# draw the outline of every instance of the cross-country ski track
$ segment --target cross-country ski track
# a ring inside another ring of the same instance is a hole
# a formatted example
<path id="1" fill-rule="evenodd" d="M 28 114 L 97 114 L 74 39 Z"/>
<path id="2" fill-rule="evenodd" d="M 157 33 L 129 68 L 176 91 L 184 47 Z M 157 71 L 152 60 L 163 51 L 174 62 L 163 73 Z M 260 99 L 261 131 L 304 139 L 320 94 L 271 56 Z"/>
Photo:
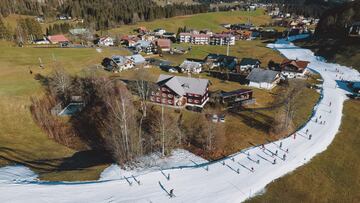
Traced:
<path id="1" fill-rule="evenodd" d="M 341 123 L 343 103 L 347 98 L 345 89 L 338 88 L 337 81 L 341 76 L 343 80 L 360 81 L 360 75 L 356 70 L 335 64 L 323 62 L 309 50 L 297 47 L 292 44 L 268 44 L 269 48 L 276 49 L 287 58 L 311 61 L 309 68 L 321 74 L 323 81 L 322 98 L 314 108 L 312 117 L 296 134 L 275 142 L 264 144 L 264 148 L 260 146 L 250 148 L 229 157 L 223 161 L 214 162 L 206 164 L 194 164 L 194 167 L 175 168 L 161 171 L 159 170 L 139 175 L 135 177 L 129 176 L 125 178 L 102 181 L 82 182 L 49 182 L 39 181 L 35 179 L 1 180 L 5 172 L 9 173 L 9 170 L 5 171 L 0 169 L 0 202 L 127 202 L 241 202 L 262 191 L 272 181 L 292 171 L 310 161 L 312 157 L 325 150 L 332 141 L 337 133 Z M 20 171 L 14 172 L 24 176 L 32 176 L 31 172 L 20 167 Z M 168 196 L 173 188 L 173 197 Z"/>

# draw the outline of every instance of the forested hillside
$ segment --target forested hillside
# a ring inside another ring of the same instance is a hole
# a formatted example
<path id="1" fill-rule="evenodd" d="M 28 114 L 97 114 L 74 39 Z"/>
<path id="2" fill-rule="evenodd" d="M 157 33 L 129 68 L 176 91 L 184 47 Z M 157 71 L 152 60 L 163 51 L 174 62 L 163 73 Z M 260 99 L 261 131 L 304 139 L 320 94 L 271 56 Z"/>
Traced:
<path id="1" fill-rule="evenodd" d="M 131 24 L 140 21 L 148 21 L 161 18 L 167 18 L 175 16 L 207 12 L 209 9 L 209 4 L 189 5 L 178 4 L 163 6 L 165 7 L 159 6 L 151 0 L 72 0 L 74 1 L 69 1 L 62 6 L 63 12 L 71 16 L 83 18 L 88 23 L 97 29 L 106 29 L 121 24 Z"/>
<path id="2" fill-rule="evenodd" d="M 354 23 L 360 21 L 360 0 L 355 1 L 351 2 L 338 7 L 332 8 L 334 9 L 327 10 L 321 18 L 316 30 L 316 36 L 321 38 L 328 37 L 334 37 L 338 38 L 343 37 L 347 37 L 348 33 L 349 26 Z"/>

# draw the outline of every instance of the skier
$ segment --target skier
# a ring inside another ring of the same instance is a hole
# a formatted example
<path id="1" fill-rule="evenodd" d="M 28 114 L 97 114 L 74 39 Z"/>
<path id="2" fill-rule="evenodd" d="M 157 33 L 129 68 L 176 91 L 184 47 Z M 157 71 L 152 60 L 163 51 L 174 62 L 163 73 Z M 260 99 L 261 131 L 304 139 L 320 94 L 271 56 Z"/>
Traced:
<path id="1" fill-rule="evenodd" d="M 254 172 L 254 168 L 252 167 L 251 166 L 251 171 Z"/>
<path id="2" fill-rule="evenodd" d="M 286 158 L 286 154 L 283 154 L 283 160 L 287 159 Z"/>
<path id="3" fill-rule="evenodd" d="M 174 196 L 173 191 L 175 189 L 171 189 L 169 193 L 169 196 L 172 198 Z"/>
<path id="4" fill-rule="evenodd" d="M 282 142 L 280 142 L 280 148 L 282 148 Z"/>
<path id="5" fill-rule="evenodd" d="M 318 121 L 317 117 L 315 120 L 315 123 L 319 122 Z"/>
<path id="6" fill-rule="evenodd" d="M 319 118 L 320 120 L 322 116 L 320 114 Z"/>
<path id="7" fill-rule="evenodd" d="M 312 134 L 309 135 L 309 140 L 311 140 L 312 136 Z"/>
<path id="8" fill-rule="evenodd" d="M 238 175 L 240 172 L 238 167 L 237 171 Z"/>
<path id="9" fill-rule="evenodd" d="M 273 164 L 276 164 L 276 159 L 274 159 Z"/>
<path id="10" fill-rule="evenodd" d="M 275 155 L 278 155 L 278 150 L 276 150 L 275 153 Z"/>
<path id="11" fill-rule="evenodd" d="M 286 150 L 287 154 L 289 151 L 288 147 Z"/>
<path id="12" fill-rule="evenodd" d="M 323 123 L 325 126 L 325 121 Z"/>
<path id="13" fill-rule="evenodd" d="M 309 131 L 308 128 L 307 130 L 306 128 L 306 135 Z"/>
<path id="14" fill-rule="evenodd" d="M 330 101 L 329 106 L 331 106 L 331 102 Z"/>
<path id="15" fill-rule="evenodd" d="M 259 158 L 257 161 L 257 164 L 261 163 L 260 162 Z"/>
<path id="16" fill-rule="evenodd" d="M 167 177 L 167 180 L 170 180 L 170 172 Z"/>
<path id="17" fill-rule="evenodd" d="M 322 121 L 320 121 L 320 124 L 322 124 Z"/>
<path id="18" fill-rule="evenodd" d="M 294 133 L 294 139 L 296 139 L 296 133 Z"/>

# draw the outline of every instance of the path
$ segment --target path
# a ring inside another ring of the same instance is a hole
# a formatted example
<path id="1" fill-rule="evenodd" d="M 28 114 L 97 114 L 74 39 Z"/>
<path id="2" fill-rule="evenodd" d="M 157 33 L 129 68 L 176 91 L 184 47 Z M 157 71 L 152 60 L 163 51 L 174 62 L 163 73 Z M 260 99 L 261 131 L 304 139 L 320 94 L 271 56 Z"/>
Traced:
<path id="1" fill-rule="evenodd" d="M 335 88 L 336 82 L 336 69 L 340 69 L 343 74 L 344 79 L 360 80 L 359 72 L 339 65 L 319 61 L 309 50 L 297 48 L 292 45 L 269 45 L 269 47 L 276 48 L 288 58 L 311 61 L 310 68 L 320 73 L 324 79 L 323 90 L 323 98 L 319 104 L 314 107 L 314 116 L 297 134 L 296 139 L 292 136 L 277 142 L 266 144 L 264 149 L 258 146 L 236 154 L 224 161 L 209 164 L 208 169 L 201 165 L 191 168 L 164 170 L 163 174 L 171 174 L 169 180 L 159 171 L 149 173 L 135 177 L 142 183 L 129 185 L 125 179 L 119 180 L 72 183 L 40 183 L 36 182 L 24 183 L 4 182 L 0 184 L 0 202 L 133 202 L 237 202 L 242 201 L 263 190 L 265 186 L 274 180 L 294 170 L 307 162 L 317 154 L 325 150 L 334 138 L 340 126 L 341 122 L 343 103 L 346 98 L 344 89 Z M 169 191 L 174 188 L 172 199 L 164 190 Z M 313 121 L 321 115 L 321 119 L 316 123 Z M 327 122 L 322 125 L 318 124 L 321 120 Z M 286 153 L 286 160 L 282 159 Z M 158 186 L 160 180 L 162 187 Z M 310 133 L 313 137 L 309 140 Z M 307 135 L 305 129 L 309 129 Z M 276 158 L 276 164 L 273 163 Z"/>

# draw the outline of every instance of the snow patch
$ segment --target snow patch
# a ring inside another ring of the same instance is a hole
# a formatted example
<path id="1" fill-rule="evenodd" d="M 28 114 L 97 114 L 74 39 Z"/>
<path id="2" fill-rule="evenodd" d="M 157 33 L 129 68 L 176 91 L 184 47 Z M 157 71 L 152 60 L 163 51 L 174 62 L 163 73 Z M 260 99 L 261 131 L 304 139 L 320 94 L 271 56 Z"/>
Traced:
<path id="1" fill-rule="evenodd" d="M 171 155 L 164 158 L 162 158 L 160 153 L 155 153 L 140 158 L 136 160 L 134 164 L 130 166 L 125 166 L 125 169 L 123 169 L 116 164 L 113 164 L 104 170 L 101 174 L 99 180 L 112 180 L 121 179 L 125 176 L 136 176 L 156 171 L 182 167 L 194 166 L 194 162 L 198 164 L 205 163 L 208 161 L 186 150 L 182 149 L 176 149 L 172 151 Z"/>
<path id="2" fill-rule="evenodd" d="M 37 180 L 38 176 L 37 174 L 27 167 L 19 165 L 14 165 L 16 166 L 8 166 L 0 168 L 0 183 L 13 182 L 26 182 L 33 181 Z"/>

